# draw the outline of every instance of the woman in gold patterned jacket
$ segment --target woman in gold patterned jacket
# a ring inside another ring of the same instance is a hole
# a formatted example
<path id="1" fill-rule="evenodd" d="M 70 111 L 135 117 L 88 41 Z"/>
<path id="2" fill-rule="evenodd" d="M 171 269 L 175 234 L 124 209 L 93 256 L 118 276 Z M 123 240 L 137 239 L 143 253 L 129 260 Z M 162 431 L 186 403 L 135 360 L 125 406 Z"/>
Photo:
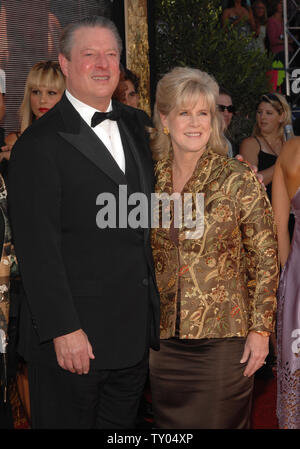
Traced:
<path id="1" fill-rule="evenodd" d="M 246 164 L 226 157 L 226 145 L 222 138 L 223 123 L 215 105 L 219 87 L 210 75 L 195 69 L 177 67 L 167 74 L 158 82 L 154 112 L 154 129 L 150 131 L 153 156 L 156 161 L 156 198 L 175 199 L 168 202 L 156 202 L 160 222 L 152 230 L 152 243 L 157 282 L 161 297 L 161 350 L 150 354 L 150 375 L 154 416 L 157 428 L 179 429 L 196 428 L 249 428 L 254 372 L 263 365 L 268 351 L 269 336 L 274 330 L 278 276 L 277 247 L 272 210 L 264 189 Z M 163 220 L 170 205 L 170 221 Z"/>

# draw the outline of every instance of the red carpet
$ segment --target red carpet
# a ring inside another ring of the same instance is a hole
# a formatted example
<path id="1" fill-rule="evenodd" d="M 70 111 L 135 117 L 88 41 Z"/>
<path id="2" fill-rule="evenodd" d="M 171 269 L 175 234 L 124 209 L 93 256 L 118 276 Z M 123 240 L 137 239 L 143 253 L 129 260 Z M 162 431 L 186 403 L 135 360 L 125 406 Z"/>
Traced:
<path id="1" fill-rule="evenodd" d="M 255 379 L 254 393 L 252 414 L 252 418 L 251 429 L 278 429 L 278 424 L 276 416 L 276 376 L 272 379 L 265 380 L 259 379 Z"/>

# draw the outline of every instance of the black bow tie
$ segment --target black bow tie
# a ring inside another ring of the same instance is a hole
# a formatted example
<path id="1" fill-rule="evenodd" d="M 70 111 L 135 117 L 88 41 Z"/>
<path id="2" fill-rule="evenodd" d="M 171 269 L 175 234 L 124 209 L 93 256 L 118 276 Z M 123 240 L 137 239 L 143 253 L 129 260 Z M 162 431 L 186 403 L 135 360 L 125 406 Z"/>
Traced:
<path id="1" fill-rule="evenodd" d="M 117 120 L 120 118 L 120 114 L 119 111 L 115 110 L 113 110 L 109 112 L 95 112 L 91 120 L 91 127 L 93 127 L 93 128 L 103 121 L 107 119 L 116 121 Z"/>

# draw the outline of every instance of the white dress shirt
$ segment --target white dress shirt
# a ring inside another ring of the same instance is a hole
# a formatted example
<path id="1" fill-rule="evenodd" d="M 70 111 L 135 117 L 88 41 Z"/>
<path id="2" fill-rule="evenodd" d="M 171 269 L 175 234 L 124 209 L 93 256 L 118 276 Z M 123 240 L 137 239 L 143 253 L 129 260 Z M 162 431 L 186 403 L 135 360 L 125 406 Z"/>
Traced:
<path id="1" fill-rule="evenodd" d="M 93 128 L 91 126 L 91 120 L 95 112 L 108 112 L 112 110 L 112 103 L 111 101 L 106 111 L 100 111 L 82 102 L 76 98 L 67 90 L 65 92 L 68 99 L 83 119 L 95 133 L 107 148 L 118 165 L 125 174 L 125 157 L 121 139 L 119 129 L 116 121 L 106 119 Z"/>

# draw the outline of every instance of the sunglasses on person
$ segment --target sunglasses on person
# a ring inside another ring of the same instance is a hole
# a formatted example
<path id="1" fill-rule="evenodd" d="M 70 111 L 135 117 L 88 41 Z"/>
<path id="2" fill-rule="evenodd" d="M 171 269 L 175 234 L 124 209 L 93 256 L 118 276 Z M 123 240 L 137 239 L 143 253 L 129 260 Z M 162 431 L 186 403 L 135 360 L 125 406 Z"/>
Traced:
<path id="1" fill-rule="evenodd" d="M 229 113 L 234 113 L 235 111 L 235 107 L 232 105 L 227 106 L 219 104 L 218 107 L 221 112 L 225 112 L 226 108 Z"/>

